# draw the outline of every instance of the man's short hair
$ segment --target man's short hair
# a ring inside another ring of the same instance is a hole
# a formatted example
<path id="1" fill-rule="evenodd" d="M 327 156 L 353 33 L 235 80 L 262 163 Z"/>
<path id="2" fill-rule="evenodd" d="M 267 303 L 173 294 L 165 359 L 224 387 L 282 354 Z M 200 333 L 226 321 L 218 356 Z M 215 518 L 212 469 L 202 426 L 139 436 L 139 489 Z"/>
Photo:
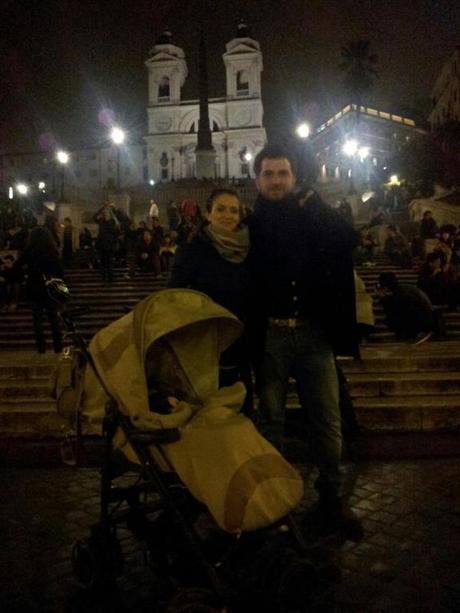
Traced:
<path id="1" fill-rule="evenodd" d="M 286 159 L 289 161 L 293 174 L 297 175 L 297 161 L 294 155 L 281 145 L 274 144 L 272 145 L 266 145 L 255 157 L 253 169 L 256 176 L 260 175 L 263 160 L 268 159 Z"/>

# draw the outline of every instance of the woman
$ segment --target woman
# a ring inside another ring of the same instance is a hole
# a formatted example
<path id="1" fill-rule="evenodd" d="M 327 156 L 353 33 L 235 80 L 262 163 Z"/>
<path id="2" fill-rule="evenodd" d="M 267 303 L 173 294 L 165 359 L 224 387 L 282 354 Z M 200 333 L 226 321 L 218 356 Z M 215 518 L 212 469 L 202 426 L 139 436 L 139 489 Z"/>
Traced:
<path id="1" fill-rule="evenodd" d="M 42 226 L 32 229 L 24 252 L 15 265 L 15 270 L 23 270 L 27 276 L 26 287 L 26 298 L 31 302 L 36 345 L 38 353 L 46 353 L 46 343 L 43 326 L 43 315 L 45 311 L 51 328 L 54 352 L 58 353 L 62 351 L 62 339 L 57 312 L 57 306 L 48 296 L 45 285 L 46 281 L 52 278 L 63 278 L 63 270 L 59 258 L 58 249 L 48 228 Z"/>
<path id="2" fill-rule="evenodd" d="M 216 189 L 211 194 L 207 202 L 207 221 L 190 242 L 179 246 L 176 252 L 169 287 L 181 287 L 190 288 L 205 293 L 216 302 L 236 315 L 246 325 L 249 319 L 251 300 L 250 291 L 251 287 L 249 270 L 248 255 L 250 246 L 248 228 L 241 223 L 243 210 L 237 193 L 229 189 Z M 248 335 L 246 331 L 241 338 L 222 354 L 220 368 L 220 386 L 226 386 L 240 380 L 246 385 L 247 393 L 243 411 L 247 413 L 252 409 L 252 385 L 248 352 L 249 350 Z"/>

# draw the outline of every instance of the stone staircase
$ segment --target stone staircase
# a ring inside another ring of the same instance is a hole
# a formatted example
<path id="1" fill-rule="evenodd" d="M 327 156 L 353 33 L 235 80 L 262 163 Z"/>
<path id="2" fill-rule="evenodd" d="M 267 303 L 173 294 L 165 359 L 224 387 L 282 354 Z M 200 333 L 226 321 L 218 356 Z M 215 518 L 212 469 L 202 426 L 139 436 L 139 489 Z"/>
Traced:
<path id="1" fill-rule="evenodd" d="M 362 361 L 340 360 L 347 378 L 358 419 L 365 430 L 367 441 L 373 441 L 367 452 L 374 455 L 415 454 L 456 452 L 460 425 L 460 313 L 446 314 L 447 335 L 444 341 L 430 341 L 419 346 L 397 343 L 384 324 L 382 310 L 375 301 L 376 331 L 362 347 Z M 68 426 L 58 416 L 49 392 L 49 381 L 54 370 L 57 358 L 53 353 L 35 354 L 31 316 L 25 305 L 21 304 L 15 313 L 0 313 L 0 461 L 56 461 L 58 442 Z M 120 316 L 148 294 L 165 287 L 166 278 L 140 273 L 133 279 L 125 279 L 125 270 L 116 270 L 114 283 L 101 283 L 97 270 L 70 271 L 67 275 L 72 295 L 72 306 L 87 305 L 92 309 L 79 320 L 79 329 L 89 339 L 99 329 Z M 358 273 L 372 293 L 379 275 L 383 270 L 394 270 L 401 281 L 416 282 L 416 270 L 399 270 L 380 260 L 376 267 L 359 267 Z M 438 452 L 432 445 L 435 436 L 450 440 L 447 445 L 443 442 Z M 292 387 L 287 406 L 293 409 L 299 405 Z M 422 443 L 413 444 L 413 435 L 422 436 Z M 400 440 L 398 451 L 391 445 L 398 436 Z"/>
<path id="2" fill-rule="evenodd" d="M 103 283 L 97 271 L 93 270 L 83 270 L 67 271 L 66 277 L 71 293 L 71 301 L 70 306 L 77 306 L 84 305 L 90 307 L 90 311 L 82 316 L 78 322 L 78 328 L 88 340 L 100 329 L 112 321 L 120 317 L 142 299 L 151 293 L 165 287 L 166 283 L 166 276 L 155 277 L 149 273 L 137 273 L 133 280 L 125 278 L 126 270 L 120 269 L 115 271 L 113 283 Z M 16 312 L 0 313 L 0 350 L 33 349 L 35 345 L 33 332 L 31 311 L 24 303 L 20 303 Z M 45 330 L 49 332 L 49 328 L 45 317 Z"/>

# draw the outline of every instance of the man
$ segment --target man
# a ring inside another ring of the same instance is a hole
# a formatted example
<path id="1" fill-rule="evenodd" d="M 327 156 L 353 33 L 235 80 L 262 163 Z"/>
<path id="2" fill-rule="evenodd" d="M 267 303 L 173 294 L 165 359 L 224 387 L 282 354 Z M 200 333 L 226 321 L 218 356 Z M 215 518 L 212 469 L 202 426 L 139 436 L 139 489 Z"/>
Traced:
<path id="1" fill-rule="evenodd" d="M 248 223 L 250 227 L 255 280 L 258 285 L 259 307 L 268 322 L 261 372 L 260 391 L 260 410 L 264 421 L 262 431 L 276 446 L 281 447 L 284 429 L 286 395 L 290 375 L 295 378 L 299 397 L 309 428 L 313 458 L 320 474 L 316 482 L 319 501 L 314 517 L 318 519 L 320 531 L 324 533 L 340 530 L 348 539 L 359 540 L 362 536 L 362 528 L 358 520 L 344 504 L 340 497 L 340 462 L 342 446 L 338 383 L 333 353 L 357 355 L 356 325 L 352 250 L 356 243 L 356 232 L 338 213 L 323 203 L 316 193 L 310 190 L 300 196 L 295 194 L 296 172 L 294 161 L 288 152 L 276 146 L 267 146 L 256 157 L 254 167 L 259 195 Z"/>
<path id="2" fill-rule="evenodd" d="M 405 268 L 409 268 L 412 266 L 412 262 L 409 245 L 407 240 L 400 231 L 398 227 L 394 225 L 389 225 L 387 229 L 387 238 L 385 242 L 384 251 L 385 255 L 387 255 L 392 264 Z"/>
<path id="3" fill-rule="evenodd" d="M 384 310 L 387 324 L 399 339 L 413 341 L 417 345 L 429 339 L 434 332 L 442 336 L 444 328 L 442 314 L 439 310 L 435 310 L 428 296 L 421 290 L 414 285 L 399 282 L 394 273 L 388 272 L 380 274 L 377 292 Z"/>
<path id="4" fill-rule="evenodd" d="M 99 254 L 100 266 L 103 281 L 113 282 L 113 278 L 112 259 L 114 255 L 119 235 L 119 222 L 116 214 L 117 212 L 113 203 L 108 203 L 101 208 L 93 217 L 94 221 L 98 223 L 99 229 L 96 241 L 96 248 Z"/>

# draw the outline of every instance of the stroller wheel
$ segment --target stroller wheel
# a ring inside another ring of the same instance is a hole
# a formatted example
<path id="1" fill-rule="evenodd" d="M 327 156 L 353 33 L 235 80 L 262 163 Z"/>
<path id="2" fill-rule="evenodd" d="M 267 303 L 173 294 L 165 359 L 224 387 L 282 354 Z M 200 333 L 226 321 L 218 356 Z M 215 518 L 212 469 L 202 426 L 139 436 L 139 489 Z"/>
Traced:
<path id="1" fill-rule="evenodd" d="M 179 590 L 170 602 L 167 609 L 167 613 L 224 613 L 228 610 L 223 606 L 219 606 L 215 594 L 203 588 L 187 587 Z"/>
<path id="2" fill-rule="evenodd" d="M 256 559 L 252 574 L 254 579 L 250 588 L 250 592 L 257 600 L 262 598 L 264 611 L 295 611 L 307 604 L 316 591 L 318 583 L 318 575 L 315 566 L 303 556 L 299 556 L 296 550 L 287 546 L 280 547 L 273 544 L 261 549 Z"/>
<path id="3" fill-rule="evenodd" d="M 93 528 L 91 536 L 86 539 L 82 539 L 73 544 L 71 555 L 71 561 L 74 574 L 77 580 L 86 587 L 91 588 L 96 588 L 101 587 L 120 576 L 123 568 L 123 556 L 119 542 L 114 534 L 103 534 L 103 530 L 98 530 Z"/>

